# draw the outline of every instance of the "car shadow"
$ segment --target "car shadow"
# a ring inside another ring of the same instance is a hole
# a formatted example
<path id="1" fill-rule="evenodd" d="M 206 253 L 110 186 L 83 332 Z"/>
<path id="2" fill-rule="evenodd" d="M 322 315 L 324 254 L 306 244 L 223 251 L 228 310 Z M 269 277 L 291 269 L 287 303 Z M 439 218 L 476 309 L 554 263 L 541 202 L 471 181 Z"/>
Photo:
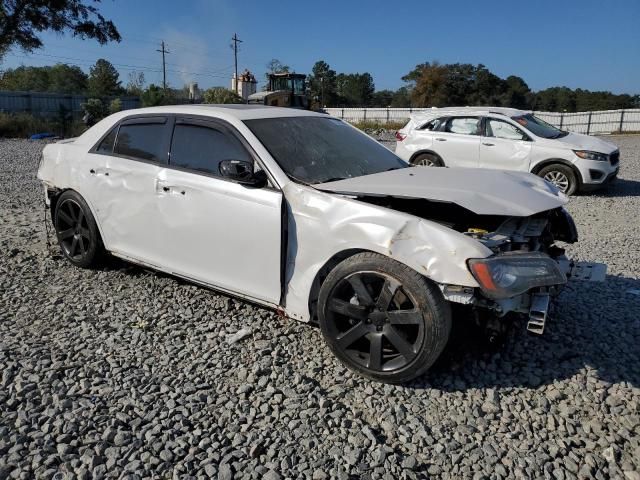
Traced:
<path id="1" fill-rule="evenodd" d="M 409 387 L 461 391 L 471 388 L 514 387 L 538 387 L 572 377 L 585 369 L 595 370 L 599 379 L 608 383 L 626 382 L 637 388 L 640 384 L 640 280 L 617 276 L 608 276 L 605 282 L 574 282 L 566 287 L 556 303 L 555 311 L 547 322 L 544 334 L 540 336 L 526 331 L 526 319 L 515 319 L 504 343 L 498 347 L 487 344 L 469 318 L 454 318 L 454 328 L 448 344 L 441 357 L 426 375 L 407 385 Z"/>
<path id="2" fill-rule="evenodd" d="M 601 189 L 597 190 L 582 192 L 578 194 L 581 196 L 591 196 L 610 197 L 614 198 L 619 197 L 631 197 L 640 196 L 640 181 L 617 178 L 615 181 Z"/>

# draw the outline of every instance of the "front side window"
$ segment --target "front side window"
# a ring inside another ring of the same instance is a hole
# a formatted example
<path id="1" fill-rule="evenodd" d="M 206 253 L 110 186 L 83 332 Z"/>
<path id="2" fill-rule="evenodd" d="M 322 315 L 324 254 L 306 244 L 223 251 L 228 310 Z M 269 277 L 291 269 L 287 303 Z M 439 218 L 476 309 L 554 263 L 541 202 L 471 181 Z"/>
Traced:
<path id="1" fill-rule="evenodd" d="M 252 158 L 239 140 L 226 130 L 204 126 L 188 124 L 176 124 L 174 131 L 171 148 L 170 164 L 184 168 L 195 170 L 219 176 L 219 163 L 224 160 L 239 160 L 252 162 Z"/>
<path id="2" fill-rule="evenodd" d="M 471 135 L 477 135 L 480 121 L 480 117 L 452 117 L 448 122 L 446 126 L 445 131 L 451 133 Z"/>
<path id="3" fill-rule="evenodd" d="M 517 140 L 527 140 L 528 136 L 519 128 L 509 123 L 492 118 L 487 121 L 487 136 L 504 139 Z"/>
<path id="4" fill-rule="evenodd" d="M 403 161 L 387 148 L 338 119 L 327 117 L 305 116 L 293 116 L 295 117 L 269 118 L 248 120 L 244 122 L 270 153 L 285 173 L 293 179 L 306 183 L 315 184 L 373 174 L 408 167 L 407 163 Z"/>
<path id="5" fill-rule="evenodd" d="M 134 123 L 120 125 L 115 146 L 114 153 L 139 159 L 157 162 L 163 162 L 166 155 L 165 144 L 163 140 L 165 131 L 165 125 L 161 123 Z"/>
<path id="6" fill-rule="evenodd" d="M 531 114 L 517 116 L 511 117 L 513 120 L 534 134 L 539 137 L 550 139 L 560 138 L 568 135 L 568 132 L 563 131 L 551 125 L 539 118 Z"/>

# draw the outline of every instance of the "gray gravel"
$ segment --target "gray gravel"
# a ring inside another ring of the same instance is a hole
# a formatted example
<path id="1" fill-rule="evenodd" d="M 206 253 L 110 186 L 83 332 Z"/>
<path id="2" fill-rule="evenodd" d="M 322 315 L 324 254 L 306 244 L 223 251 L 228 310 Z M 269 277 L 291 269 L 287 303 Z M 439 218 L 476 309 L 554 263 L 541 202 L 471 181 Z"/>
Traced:
<path id="1" fill-rule="evenodd" d="M 574 197 L 568 205 L 578 224 L 582 241 L 569 252 L 580 259 L 608 262 L 610 269 L 606 283 L 576 285 L 564 291 L 555 317 L 543 337 L 529 336 L 519 322 L 503 348 L 495 352 L 478 345 L 465 327 L 465 319 L 457 318 L 455 334 L 443 357 L 427 376 L 406 387 L 375 384 L 350 373 L 333 358 L 316 328 L 279 318 L 269 311 L 114 260 L 99 271 L 82 271 L 46 254 L 40 187 L 34 177 L 43 143 L 0 139 L 0 478 L 86 478 L 429 478 L 640 478 L 640 252 L 638 237 L 640 202 L 640 136 L 613 137 L 622 149 L 622 168 L 619 183 L 605 192 Z M 233 344 L 228 336 L 250 326 L 250 335 Z"/>

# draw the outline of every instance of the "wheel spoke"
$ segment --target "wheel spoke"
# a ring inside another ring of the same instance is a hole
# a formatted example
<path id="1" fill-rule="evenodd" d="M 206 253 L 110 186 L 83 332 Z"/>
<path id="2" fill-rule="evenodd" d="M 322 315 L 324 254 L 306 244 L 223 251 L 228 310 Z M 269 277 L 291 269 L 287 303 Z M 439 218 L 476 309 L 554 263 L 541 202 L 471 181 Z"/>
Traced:
<path id="1" fill-rule="evenodd" d="M 345 349 L 352 345 L 355 341 L 363 337 L 368 331 L 364 323 L 365 322 L 360 322 L 336 338 L 341 347 L 341 348 Z"/>
<path id="2" fill-rule="evenodd" d="M 343 300 L 332 298 L 329 304 L 329 309 L 334 312 L 340 314 L 344 315 L 350 318 L 361 320 L 365 320 L 367 317 L 367 312 L 364 306 L 355 305 Z"/>
<path id="3" fill-rule="evenodd" d="M 85 228 L 81 228 L 80 230 L 80 234 L 81 236 L 86 238 L 86 239 L 90 240 L 90 233 L 89 229 Z"/>
<path id="4" fill-rule="evenodd" d="M 59 231 L 60 238 L 64 240 L 69 238 L 73 236 L 75 232 L 74 228 L 69 228 L 60 232 Z"/>
<path id="5" fill-rule="evenodd" d="M 382 335 L 378 333 L 379 334 L 372 334 L 370 337 L 370 350 L 369 355 L 368 368 L 377 370 L 381 370 L 382 366 Z"/>
<path id="6" fill-rule="evenodd" d="M 373 305 L 374 303 L 373 299 L 366 286 L 363 281 L 361 276 L 356 274 L 352 276 L 347 279 L 357 295 L 360 304 L 367 305 Z"/>
<path id="7" fill-rule="evenodd" d="M 393 326 L 388 326 L 384 332 L 385 336 L 388 340 L 400 354 L 404 356 L 407 360 L 411 358 L 415 355 L 412 345 L 399 335 Z"/>
<path id="8" fill-rule="evenodd" d="M 61 208 L 58 212 L 58 214 L 59 218 L 64 221 L 67 225 L 71 226 L 75 223 L 68 213 L 65 213 Z"/>
<path id="9" fill-rule="evenodd" d="M 417 308 L 412 310 L 401 310 L 391 311 L 387 312 L 389 320 L 392 325 L 416 325 L 420 323 L 422 319 L 422 314 Z"/>
<path id="10" fill-rule="evenodd" d="M 386 278 L 379 294 L 376 304 L 376 307 L 383 311 L 387 311 L 392 300 L 400 284 L 396 281 L 392 279 Z"/>
<path id="11" fill-rule="evenodd" d="M 78 244 L 78 237 L 74 236 L 70 247 L 69 250 L 69 254 L 72 258 L 73 257 L 75 256 L 75 252 L 77 248 Z"/>
<path id="12" fill-rule="evenodd" d="M 78 236 L 78 238 L 80 250 L 81 255 L 85 255 L 87 251 L 84 240 L 82 236 Z"/>
<path id="13" fill-rule="evenodd" d="M 77 225 L 78 227 L 82 227 L 82 223 L 84 219 L 84 213 L 82 209 L 83 208 L 79 208 L 79 212 L 77 218 Z"/>

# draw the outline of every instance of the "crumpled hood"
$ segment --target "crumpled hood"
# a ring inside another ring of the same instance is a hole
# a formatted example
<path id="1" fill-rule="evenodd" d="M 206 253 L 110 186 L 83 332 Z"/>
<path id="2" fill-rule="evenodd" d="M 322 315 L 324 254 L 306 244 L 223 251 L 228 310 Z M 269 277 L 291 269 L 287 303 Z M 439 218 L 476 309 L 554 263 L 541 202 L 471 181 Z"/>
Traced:
<path id="1" fill-rule="evenodd" d="M 575 133 L 570 133 L 562 138 L 553 139 L 553 142 L 560 142 L 575 150 L 585 150 L 608 154 L 613 152 L 619 148 L 614 144 L 593 136 Z"/>
<path id="2" fill-rule="evenodd" d="M 453 203 L 481 215 L 528 216 L 567 204 L 568 198 L 555 187 L 541 178 L 530 173 L 498 170 L 461 168 L 412 167 L 315 185 L 313 186 L 320 190 L 346 194 L 388 196 L 408 198 L 416 198 Z"/>

